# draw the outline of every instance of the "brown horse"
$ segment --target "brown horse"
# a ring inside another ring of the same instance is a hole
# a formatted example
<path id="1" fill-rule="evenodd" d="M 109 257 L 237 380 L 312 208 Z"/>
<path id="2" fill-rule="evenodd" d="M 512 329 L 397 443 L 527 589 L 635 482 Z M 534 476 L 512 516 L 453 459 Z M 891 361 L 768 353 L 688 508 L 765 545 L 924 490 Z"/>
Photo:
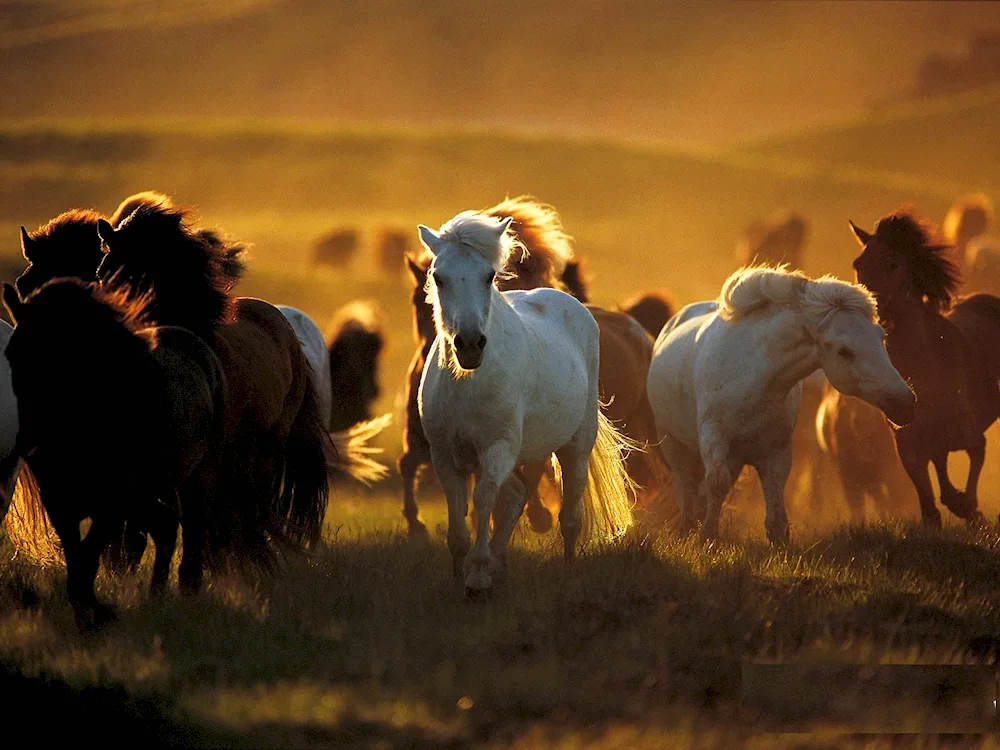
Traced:
<path id="1" fill-rule="evenodd" d="M 851 519 L 855 523 L 865 522 L 865 497 L 870 499 L 874 510 L 880 519 L 905 516 L 917 506 L 914 488 L 905 471 L 898 454 L 892 428 L 881 411 L 861 399 L 842 394 L 827 383 L 815 419 L 816 436 L 821 449 L 832 459 L 837 471 Z"/>
<path id="2" fill-rule="evenodd" d="M 379 395 L 378 375 L 380 354 L 384 346 L 385 341 L 378 309 L 375 304 L 363 301 L 354 301 L 342 307 L 334 314 L 326 334 L 326 343 L 329 355 L 332 395 L 330 429 L 334 431 L 346 430 L 357 424 L 373 419 L 372 406 Z"/>
<path id="3" fill-rule="evenodd" d="M 236 260 L 227 245 L 211 241 L 191 227 L 188 212 L 170 206 L 142 203 L 116 227 L 99 218 L 97 228 L 106 253 L 98 271 L 102 284 L 136 295 L 148 295 L 147 316 L 155 325 L 172 325 L 187 329 L 207 342 L 222 362 L 230 396 L 223 419 L 224 445 L 220 493 L 230 505 L 233 535 L 224 546 L 236 550 L 236 562 L 269 569 L 274 552 L 282 548 L 307 549 L 318 543 L 328 495 L 327 465 L 334 452 L 309 367 L 293 329 L 279 310 L 264 301 L 230 295 L 234 281 L 227 267 Z"/>
<path id="4" fill-rule="evenodd" d="M 801 268 L 803 250 L 808 237 L 808 221 L 802 216 L 792 211 L 780 210 L 762 220 L 755 222 L 749 226 L 737 243 L 736 254 L 737 263 L 741 266 L 757 264 L 770 264 L 774 265 L 787 264 L 794 269 Z"/>
<path id="5" fill-rule="evenodd" d="M 851 229 L 864 250 L 854 262 L 857 279 L 876 295 L 881 319 L 887 331 L 887 347 L 894 366 L 910 382 L 917 396 L 915 420 L 894 433 L 900 458 L 917 491 L 923 523 L 940 527 L 942 518 L 936 506 L 927 463 L 933 462 L 938 474 L 942 503 L 958 517 L 971 521 L 980 517 L 977 505 L 977 485 L 985 454 L 986 441 L 984 433 L 1000 415 L 1000 298 L 982 293 L 956 300 L 955 293 L 960 284 L 959 271 L 949 257 L 953 248 L 936 238 L 936 228 L 905 209 L 881 218 L 872 234 L 851 223 Z M 947 456 L 952 451 L 966 451 L 971 464 L 964 493 L 952 486 L 947 473 Z"/>
<path id="6" fill-rule="evenodd" d="M 558 215 L 552 207 L 523 196 L 507 200 L 483 212 L 489 215 L 514 218 L 512 224 L 527 249 L 526 256 L 512 256 L 506 274 L 498 275 L 497 285 L 502 291 L 550 287 L 589 296 L 580 262 L 572 256 L 571 238 L 564 232 Z M 588 305 L 601 327 L 601 395 L 604 402 L 610 402 L 605 412 L 613 420 L 621 419 L 624 434 L 640 443 L 653 440 L 655 430 L 645 393 L 645 382 L 652 351 L 652 340 L 634 320 L 625 314 Z M 431 306 L 426 302 L 424 289 L 430 257 L 426 255 L 416 259 L 407 257 L 407 267 L 414 283 L 412 297 L 415 336 L 418 345 L 410 364 L 406 389 L 407 409 L 403 432 L 403 453 L 398 463 L 404 489 L 404 514 L 411 537 L 427 535 L 415 498 L 416 483 L 420 470 L 430 464 L 430 449 L 423 432 L 416 398 L 425 361 L 436 333 Z M 637 502 L 653 520 L 670 516 L 670 509 L 661 505 L 667 474 L 658 452 L 634 452 L 626 462 L 631 477 L 642 486 Z M 551 482 L 551 468 L 545 464 L 524 468 L 525 479 L 533 489 L 525 511 L 535 531 L 547 531 L 552 525 L 551 505 L 559 494 L 546 491 L 546 484 Z"/>
<path id="7" fill-rule="evenodd" d="M 638 293 L 618 305 L 617 309 L 637 320 L 654 339 L 658 336 L 663 327 L 676 311 L 676 306 L 672 298 L 666 291 L 657 289 Z"/>

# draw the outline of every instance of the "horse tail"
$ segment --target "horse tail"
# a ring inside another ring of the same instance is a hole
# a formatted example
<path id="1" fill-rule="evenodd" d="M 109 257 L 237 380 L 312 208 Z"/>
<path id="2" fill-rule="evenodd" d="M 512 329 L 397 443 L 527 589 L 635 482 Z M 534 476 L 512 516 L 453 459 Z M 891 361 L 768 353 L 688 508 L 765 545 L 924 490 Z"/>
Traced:
<path id="1" fill-rule="evenodd" d="M 328 502 L 329 490 L 327 475 L 328 458 L 335 450 L 325 426 L 325 419 L 321 412 L 319 397 L 312 377 L 306 377 L 304 397 L 291 428 L 284 452 L 284 468 L 279 501 L 279 528 L 283 539 L 294 547 L 312 548 L 319 540 Z"/>
<path id="2" fill-rule="evenodd" d="M 621 536 L 632 526 L 634 501 L 638 488 L 626 471 L 625 458 L 631 450 L 641 450 L 640 446 L 617 430 L 613 423 L 599 409 L 597 437 L 589 461 L 587 484 L 583 500 L 583 518 L 582 539 L 587 540 L 594 537 L 613 539 Z"/>
<path id="3" fill-rule="evenodd" d="M 833 449 L 832 421 L 833 413 L 839 406 L 840 392 L 829 386 L 816 412 L 815 423 L 815 432 L 817 441 L 823 453 L 830 454 Z"/>
<path id="4" fill-rule="evenodd" d="M 11 541 L 17 551 L 26 554 L 39 563 L 45 565 L 64 565 L 65 561 L 60 542 L 44 508 L 40 490 L 36 479 L 26 462 L 22 462 L 14 492 L 7 514 L 3 521 Z"/>
<path id="5" fill-rule="evenodd" d="M 335 457 L 329 468 L 335 471 L 344 474 L 366 484 L 371 484 L 384 478 L 388 472 L 388 468 L 372 457 L 382 452 L 381 448 L 368 444 L 372 439 L 386 428 L 392 421 L 392 414 L 384 415 L 356 424 L 349 428 L 330 434 L 335 450 Z"/>

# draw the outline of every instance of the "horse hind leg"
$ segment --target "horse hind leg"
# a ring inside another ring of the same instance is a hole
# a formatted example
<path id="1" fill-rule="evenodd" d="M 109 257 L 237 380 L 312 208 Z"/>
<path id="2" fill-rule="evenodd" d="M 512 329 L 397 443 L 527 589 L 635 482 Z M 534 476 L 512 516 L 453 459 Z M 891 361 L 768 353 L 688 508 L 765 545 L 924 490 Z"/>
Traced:
<path id="1" fill-rule="evenodd" d="M 792 447 L 789 443 L 777 450 L 756 465 L 766 503 L 765 527 L 768 539 L 773 544 L 787 544 L 789 540 L 789 526 L 785 506 L 784 493 L 792 463 Z"/>
<path id="2" fill-rule="evenodd" d="M 155 556 L 150 587 L 150 594 L 157 595 L 162 593 L 166 587 L 172 558 L 176 547 L 177 533 L 179 522 L 177 508 L 179 504 L 176 491 L 171 491 L 166 496 L 171 497 L 175 503 L 172 507 L 158 499 L 153 499 L 153 507 L 149 513 L 146 525 L 153 540 L 155 548 Z"/>
<path id="3" fill-rule="evenodd" d="M 901 461 L 917 493 L 921 512 L 921 520 L 924 525 L 940 529 L 942 525 L 941 515 L 936 506 L 928 468 L 928 459 L 910 447 L 897 444 Z"/>
<path id="4" fill-rule="evenodd" d="M 706 539 L 715 538 L 718 534 L 722 504 L 738 477 L 742 465 L 734 461 L 729 454 L 728 446 L 715 426 L 709 422 L 702 426 L 699 438 L 699 444 L 702 461 L 705 468 L 702 483 L 698 493 L 705 506 L 702 536 Z"/>
<path id="5" fill-rule="evenodd" d="M 544 484 L 548 481 L 548 472 L 551 468 L 551 460 L 528 465 L 522 468 L 521 472 L 528 491 L 526 514 L 532 530 L 537 533 L 546 533 L 551 530 L 553 523 L 552 513 L 546 505 L 542 497 Z"/>

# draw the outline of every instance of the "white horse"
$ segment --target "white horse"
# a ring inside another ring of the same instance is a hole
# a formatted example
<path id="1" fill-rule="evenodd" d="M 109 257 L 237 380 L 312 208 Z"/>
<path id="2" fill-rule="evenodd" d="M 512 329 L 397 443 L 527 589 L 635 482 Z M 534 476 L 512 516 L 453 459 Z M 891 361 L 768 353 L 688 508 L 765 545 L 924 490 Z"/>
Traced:
<path id="1" fill-rule="evenodd" d="M 388 469 L 373 457 L 382 453 L 382 449 L 369 442 L 391 423 L 391 414 L 385 414 L 345 429 L 329 433 L 339 456 L 341 473 L 368 484 L 381 480 L 387 475 Z M 324 335 L 316 323 L 301 310 L 287 305 L 276 305 L 293 329 L 299 341 L 313 375 L 325 427 L 329 432 L 332 415 L 332 383 L 329 354 Z"/>
<path id="2" fill-rule="evenodd" d="M 562 474 L 563 500 L 559 516 L 566 561 L 573 561 L 578 535 L 599 529 L 607 536 L 622 535 L 631 523 L 631 489 L 622 458 L 627 443 L 598 409 L 599 329 L 592 314 L 572 296 L 553 289 L 501 293 L 493 283 L 512 251 L 525 252 L 508 231 L 511 222 L 469 211 L 457 215 L 436 231 L 420 225 L 419 236 L 434 257 L 428 273 L 428 299 L 433 305 L 437 335 L 430 350 L 420 385 L 418 404 L 435 472 L 448 498 L 448 542 L 456 578 L 464 573 L 467 593 L 491 590 L 493 572 L 503 573 L 508 543 L 526 501 L 527 487 L 518 467 L 557 456 Z M 469 481 L 474 474 L 477 479 L 473 498 L 477 525 L 474 549 L 467 524 Z M 494 510 L 497 516 L 492 541 L 487 538 Z"/>
<path id="3" fill-rule="evenodd" d="M 17 401 L 13 389 L 10 363 L 5 356 L 0 356 L 0 491 L 0 522 L 2 522 L 8 510 L 14 491 L 21 463 L 20 459 L 15 454 L 17 437 L 19 426 Z M 6 321 L 0 320 L 0 352 L 5 351 L 14 329 Z"/>
<path id="4" fill-rule="evenodd" d="M 752 267 L 734 272 L 724 284 L 718 301 L 689 304 L 667 323 L 656 341 L 647 387 L 664 455 L 671 470 L 685 529 L 703 520 L 702 535 L 711 538 L 718 533 L 720 507 L 743 466 L 752 465 L 759 475 L 766 503 L 766 531 L 771 543 L 786 542 L 789 534 L 783 494 L 792 461 L 792 437 L 802 391 L 801 381 L 820 367 L 834 388 L 878 406 L 896 424 L 905 424 L 913 418 L 915 395 L 890 362 L 884 343 L 884 332 L 877 322 L 875 299 L 864 287 L 829 277 L 813 280 L 784 268 Z"/>
<path id="5" fill-rule="evenodd" d="M 275 305 L 290 324 L 298 339 L 314 377 L 314 382 L 319 397 L 321 412 L 324 416 L 324 423 L 328 430 L 332 411 L 332 388 L 329 359 L 329 353 L 326 347 L 325 338 L 320 328 L 309 316 L 297 308 L 285 305 Z"/>

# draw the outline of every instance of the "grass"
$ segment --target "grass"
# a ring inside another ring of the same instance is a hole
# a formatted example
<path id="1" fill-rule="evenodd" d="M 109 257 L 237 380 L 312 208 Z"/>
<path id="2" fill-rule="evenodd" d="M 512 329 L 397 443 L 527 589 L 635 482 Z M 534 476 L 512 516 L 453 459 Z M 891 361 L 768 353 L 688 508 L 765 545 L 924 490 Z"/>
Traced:
<path id="1" fill-rule="evenodd" d="M 411 544 L 403 535 L 396 492 L 341 489 L 328 517 L 327 543 L 311 558 L 290 561 L 276 580 L 253 587 L 218 579 L 198 598 L 147 599 L 143 592 L 150 570 L 117 580 L 102 571 L 98 591 L 120 610 L 120 620 L 96 635 L 78 635 L 63 594 L 63 573 L 17 557 L 0 568 L 0 659 L 10 715 L 30 706 L 55 705 L 75 716 L 96 719 L 121 739 L 199 746 L 377 746 L 592 747 L 645 746 L 730 747 L 763 741 L 761 733 L 783 728 L 744 706 L 741 671 L 748 659 L 784 662 L 990 664 L 1000 628 L 998 532 L 928 531 L 904 525 L 840 528 L 778 550 L 732 525 L 714 545 L 668 537 L 591 547 L 569 571 L 562 563 L 556 534 L 541 538 L 519 529 L 508 581 L 487 601 L 467 601 L 453 583 L 444 538 L 444 507 L 430 498 L 423 510 L 435 537 L 426 545 Z M 835 725 L 804 695 L 794 730 L 857 731 L 853 724 Z M 920 732 L 928 715 L 912 715 L 886 728 Z M 851 739 L 836 733 L 838 746 L 850 746 Z M 863 695 L 863 683 L 846 687 Z"/>

